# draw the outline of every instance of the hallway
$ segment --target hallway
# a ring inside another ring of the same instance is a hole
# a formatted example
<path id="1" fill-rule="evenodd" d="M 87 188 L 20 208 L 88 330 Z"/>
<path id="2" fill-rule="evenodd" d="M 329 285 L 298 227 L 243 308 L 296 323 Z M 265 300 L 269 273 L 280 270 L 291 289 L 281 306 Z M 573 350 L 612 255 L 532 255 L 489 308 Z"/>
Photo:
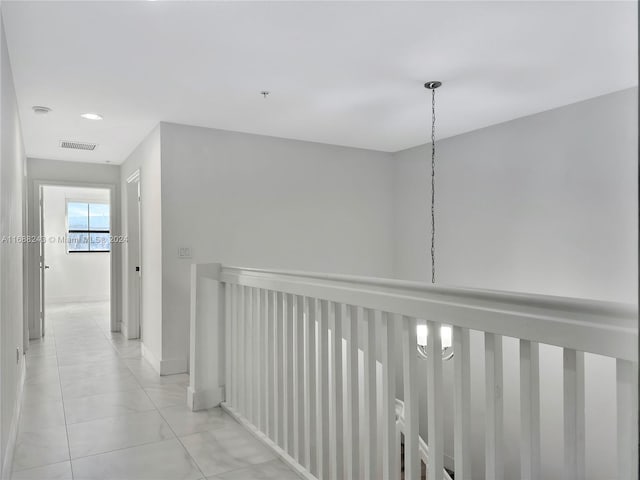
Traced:
<path id="1" fill-rule="evenodd" d="M 121 334 L 108 331 L 108 303 L 85 303 L 50 306 L 47 313 L 48 324 L 45 339 L 31 342 L 28 354 L 23 404 L 14 461 L 13 480 L 94 479 L 98 480 L 179 479 L 187 480 L 210 479 L 244 480 L 263 479 L 293 480 L 299 478 L 248 432 L 219 408 L 193 413 L 186 406 L 187 374 L 160 377 L 140 355 L 140 342 L 123 339 Z"/>

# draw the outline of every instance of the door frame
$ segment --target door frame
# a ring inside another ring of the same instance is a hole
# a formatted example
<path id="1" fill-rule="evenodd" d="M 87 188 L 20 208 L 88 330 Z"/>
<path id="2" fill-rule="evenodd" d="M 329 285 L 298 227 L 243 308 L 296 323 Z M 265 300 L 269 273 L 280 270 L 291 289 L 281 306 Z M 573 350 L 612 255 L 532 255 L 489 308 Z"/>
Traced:
<path id="1" fill-rule="evenodd" d="M 39 252 L 38 257 L 39 273 L 38 290 L 39 294 L 38 301 L 39 326 L 42 338 L 46 335 L 45 320 L 45 309 L 46 295 L 45 288 L 46 284 L 45 279 L 45 271 L 48 267 L 46 264 L 46 260 L 45 256 L 46 246 L 43 242 L 39 242 Z M 44 235 L 44 186 L 40 186 L 38 189 L 38 229 L 39 235 Z"/>
<path id="2" fill-rule="evenodd" d="M 129 189 L 132 184 L 137 185 L 137 199 L 136 203 L 137 215 L 137 266 L 131 262 L 129 254 L 131 245 L 128 241 L 123 252 L 123 319 L 127 319 L 122 324 L 122 330 L 127 339 L 142 339 L 142 311 L 143 307 L 142 290 L 142 276 L 144 271 L 142 267 L 142 228 L 141 187 L 140 168 L 137 168 L 126 180 L 124 188 L 127 190 L 123 192 L 123 208 L 126 213 L 126 218 L 123 225 L 123 232 L 126 233 L 128 240 L 131 234 L 129 230 L 129 215 L 131 208 L 131 199 L 129 195 Z M 134 287 L 129 283 L 131 271 L 134 267 L 138 267 L 138 278 L 137 291 L 134 293 Z M 132 297 L 136 297 L 137 307 L 137 315 L 135 319 L 130 316 L 131 307 L 130 301 Z"/>
<path id="3" fill-rule="evenodd" d="M 40 242 L 36 241 L 40 228 L 40 194 L 42 187 L 48 186 L 107 189 L 110 193 L 110 229 L 111 235 L 121 235 L 121 220 L 119 187 L 118 183 L 104 183 L 39 179 L 31 179 L 29 183 L 27 203 L 27 301 L 28 310 L 25 316 L 25 327 L 29 332 L 29 339 L 37 339 L 43 337 L 42 320 L 40 314 L 40 297 L 41 293 L 40 282 Z M 121 258 L 122 244 L 112 242 L 110 256 L 110 330 L 114 332 L 120 331 L 121 325 L 121 287 L 122 283 L 121 274 Z"/>

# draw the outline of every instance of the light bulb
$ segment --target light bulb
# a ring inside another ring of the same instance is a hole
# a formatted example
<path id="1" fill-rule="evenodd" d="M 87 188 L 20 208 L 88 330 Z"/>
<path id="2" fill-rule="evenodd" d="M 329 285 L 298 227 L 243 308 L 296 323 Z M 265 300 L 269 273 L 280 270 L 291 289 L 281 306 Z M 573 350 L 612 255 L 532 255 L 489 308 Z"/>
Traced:
<path id="1" fill-rule="evenodd" d="M 441 337 L 442 349 L 448 348 L 452 346 L 452 328 L 449 326 L 441 326 L 441 330 L 440 331 Z"/>
<path id="2" fill-rule="evenodd" d="M 417 332 L 417 344 L 421 346 L 426 346 L 427 344 L 428 333 L 428 329 L 426 325 L 422 324 L 418 324 L 417 327 L 416 334 Z"/>

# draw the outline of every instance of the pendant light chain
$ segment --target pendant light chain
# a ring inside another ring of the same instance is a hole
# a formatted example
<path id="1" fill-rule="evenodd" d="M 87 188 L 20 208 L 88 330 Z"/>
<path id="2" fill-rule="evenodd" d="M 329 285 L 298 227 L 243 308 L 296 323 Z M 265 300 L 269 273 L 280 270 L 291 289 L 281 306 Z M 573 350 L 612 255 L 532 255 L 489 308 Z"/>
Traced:
<path id="1" fill-rule="evenodd" d="M 431 262 L 432 276 L 431 280 L 434 285 L 435 283 L 435 208 L 435 134 L 435 123 L 436 119 L 435 112 L 435 89 L 431 89 L 432 97 L 432 117 L 431 140 L 431 216 Z"/>

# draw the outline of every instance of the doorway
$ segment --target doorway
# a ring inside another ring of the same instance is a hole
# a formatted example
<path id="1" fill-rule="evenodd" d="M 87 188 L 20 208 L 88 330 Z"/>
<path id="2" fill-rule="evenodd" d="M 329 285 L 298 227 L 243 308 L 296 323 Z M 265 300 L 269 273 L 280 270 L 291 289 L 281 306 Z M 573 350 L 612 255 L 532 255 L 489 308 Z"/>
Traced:
<path id="1" fill-rule="evenodd" d="M 65 306 L 92 303 L 104 314 L 100 316 L 105 324 L 103 329 L 110 330 L 111 264 L 112 237 L 111 218 L 111 191 L 106 188 L 77 187 L 62 185 L 41 185 L 40 190 L 40 228 L 42 240 L 40 246 L 40 313 L 42 334 L 46 335 L 48 317 L 47 312 Z"/>

